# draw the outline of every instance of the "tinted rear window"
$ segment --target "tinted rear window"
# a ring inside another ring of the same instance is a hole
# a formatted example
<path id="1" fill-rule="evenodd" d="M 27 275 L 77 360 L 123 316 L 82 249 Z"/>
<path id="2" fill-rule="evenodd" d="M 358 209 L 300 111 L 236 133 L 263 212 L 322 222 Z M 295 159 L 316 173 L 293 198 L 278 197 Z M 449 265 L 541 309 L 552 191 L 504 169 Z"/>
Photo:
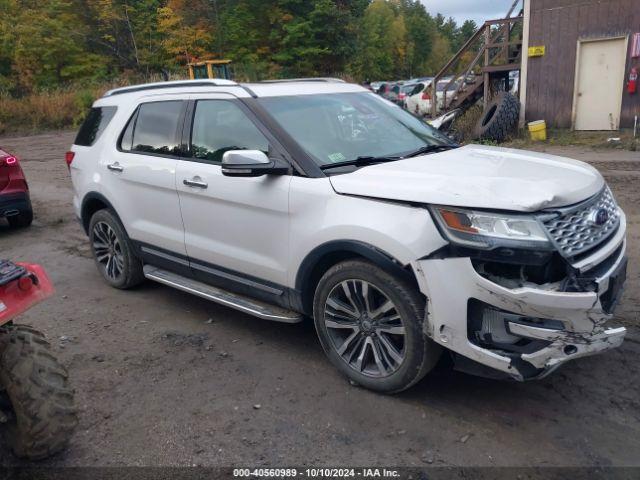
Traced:
<path id="1" fill-rule="evenodd" d="M 75 140 L 74 144 L 82 146 L 91 146 L 96 142 L 115 114 L 117 107 L 98 107 L 91 109 L 80 129 Z"/>
<path id="2" fill-rule="evenodd" d="M 142 104 L 131 120 L 122 137 L 121 146 L 122 150 L 161 154 L 172 154 L 178 152 L 178 128 L 180 121 L 182 109 L 182 101 L 166 101 Z"/>

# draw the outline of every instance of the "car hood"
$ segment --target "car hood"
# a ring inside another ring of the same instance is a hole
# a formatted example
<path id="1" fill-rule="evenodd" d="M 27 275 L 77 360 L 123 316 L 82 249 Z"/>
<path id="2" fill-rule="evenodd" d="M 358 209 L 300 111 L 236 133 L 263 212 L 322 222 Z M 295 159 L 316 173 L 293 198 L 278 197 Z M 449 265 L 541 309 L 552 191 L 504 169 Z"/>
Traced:
<path id="1" fill-rule="evenodd" d="M 598 193 L 604 187 L 604 180 L 595 168 L 577 160 L 528 151 L 476 145 L 470 145 L 444 152 L 360 168 L 352 173 L 332 176 L 330 180 L 337 193 L 411 202 L 454 206 L 529 212 L 574 204 Z"/>

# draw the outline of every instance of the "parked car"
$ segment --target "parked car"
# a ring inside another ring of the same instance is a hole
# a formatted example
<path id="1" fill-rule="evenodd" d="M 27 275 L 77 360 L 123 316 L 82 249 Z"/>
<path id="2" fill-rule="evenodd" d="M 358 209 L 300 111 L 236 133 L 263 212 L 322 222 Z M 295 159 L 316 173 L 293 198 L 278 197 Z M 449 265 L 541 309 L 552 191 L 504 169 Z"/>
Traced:
<path id="1" fill-rule="evenodd" d="M 374 92 L 383 97 L 388 94 L 388 93 L 392 87 L 392 83 L 385 82 L 381 82 L 376 90 L 374 88 Z"/>
<path id="2" fill-rule="evenodd" d="M 426 77 L 419 77 L 409 80 L 409 83 L 413 83 L 414 84 L 424 82 L 428 82 L 432 81 L 434 77 L 432 76 L 428 76 Z"/>
<path id="3" fill-rule="evenodd" d="M 414 115 L 423 116 L 427 114 L 428 109 L 430 109 L 430 103 L 431 95 L 430 90 L 433 78 L 420 82 L 415 85 L 411 92 L 408 93 L 405 99 L 405 108 Z"/>
<path id="4" fill-rule="evenodd" d="M 416 88 L 409 93 L 406 100 L 407 109 L 413 113 L 420 116 L 426 116 L 431 115 L 432 97 L 431 87 L 432 83 L 431 81 L 427 83 L 425 82 L 419 84 L 421 88 Z M 436 90 L 438 110 L 441 111 L 445 105 L 445 89 L 453 78 L 443 78 L 437 83 Z M 449 102 L 454 98 L 456 90 L 460 84 L 459 79 L 455 82 L 446 93 L 447 102 Z"/>
<path id="5" fill-rule="evenodd" d="M 71 171 L 74 209 L 87 233 L 98 270 L 108 284 L 119 289 L 133 288 L 147 278 L 264 319 L 291 323 L 311 317 L 328 360 L 355 383 L 380 392 L 396 392 L 411 387 L 434 367 L 443 350 L 450 351 L 457 369 L 521 380 L 541 378 L 568 361 L 620 346 L 626 328 L 608 326 L 626 276 L 626 219 L 604 179 L 594 168 L 578 161 L 538 153 L 475 145 L 460 147 L 414 116 L 356 85 L 326 80 L 240 84 L 224 80 L 153 84 L 115 89 L 97 101 L 66 159 Z"/>
<path id="6" fill-rule="evenodd" d="M 406 101 L 407 97 L 415 88 L 417 84 L 409 83 L 404 83 L 400 88 L 395 103 L 404 108 L 406 108 Z"/>
<path id="7" fill-rule="evenodd" d="M 29 191 L 29 187 L 19 161 L 17 157 L 1 149 L 0 150 L 0 218 L 6 218 L 10 226 L 15 228 L 26 227 L 32 224 L 33 212 Z"/>
<path id="8" fill-rule="evenodd" d="M 375 92 L 373 93 L 378 93 L 378 92 L 380 88 L 383 84 L 385 82 L 378 81 L 374 81 L 369 84 L 371 91 Z"/>
<path id="9" fill-rule="evenodd" d="M 397 103 L 398 98 L 403 82 L 401 81 L 391 83 L 387 84 L 387 89 L 380 95 L 384 98 L 394 103 Z"/>
<path id="10" fill-rule="evenodd" d="M 401 88 L 402 85 L 399 83 L 394 83 L 386 94 L 383 95 L 383 97 L 392 102 L 397 104 L 398 98 Z"/>

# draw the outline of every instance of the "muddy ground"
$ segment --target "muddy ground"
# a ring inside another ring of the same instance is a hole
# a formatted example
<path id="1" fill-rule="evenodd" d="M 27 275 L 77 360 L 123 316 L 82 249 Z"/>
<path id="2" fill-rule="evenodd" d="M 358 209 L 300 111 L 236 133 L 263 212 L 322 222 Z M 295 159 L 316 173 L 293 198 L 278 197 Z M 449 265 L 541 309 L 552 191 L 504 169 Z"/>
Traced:
<path id="1" fill-rule="evenodd" d="M 20 320 L 43 329 L 70 373 L 80 411 L 80 424 L 68 451 L 47 464 L 79 466 L 94 465 L 207 465 L 380 465 L 413 466 L 440 465 L 599 466 L 640 464 L 640 153 L 611 150 L 597 152 L 578 148 L 556 148 L 552 151 L 589 161 L 605 175 L 629 218 L 630 279 L 616 320 L 630 329 L 630 337 L 620 349 L 571 363 L 543 381 L 521 384 L 487 380 L 453 372 L 444 364 L 409 392 L 388 398 L 349 385 L 325 359 L 311 324 L 285 325 L 263 321 L 151 282 L 136 291 L 111 290 L 99 277 L 89 253 L 88 244 L 71 208 L 71 186 L 63 155 L 73 139 L 72 133 L 55 133 L 36 136 L 0 139 L 0 146 L 20 156 L 32 189 L 36 220 L 30 229 L 15 232 L 0 224 L 0 257 L 45 264 L 57 287 L 55 297 L 31 310 Z M 5 451 L 0 452 L 1 464 L 16 463 Z"/>

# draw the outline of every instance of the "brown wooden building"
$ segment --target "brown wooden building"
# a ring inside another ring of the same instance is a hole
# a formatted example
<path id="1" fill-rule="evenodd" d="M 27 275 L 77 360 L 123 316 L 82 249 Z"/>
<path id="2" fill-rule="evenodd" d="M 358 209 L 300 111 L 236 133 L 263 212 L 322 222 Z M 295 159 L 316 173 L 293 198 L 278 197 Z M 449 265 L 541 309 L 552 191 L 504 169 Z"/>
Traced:
<path id="1" fill-rule="evenodd" d="M 631 69 L 636 66 L 640 72 L 640 58 L 632 58 L 632 47 L 635 33 L 640 33 L 640 0 L 524 0 L 523 55 L 521 78 L 521 100 L 523 107 L 523 120 L 531 121 L 544 119 L 549 126 L 582 130 L 614 130 L 633 127 L 635 115 L 640 115 L 640 91 L 634 95 L 627 92 L 627 84 Z"/>

